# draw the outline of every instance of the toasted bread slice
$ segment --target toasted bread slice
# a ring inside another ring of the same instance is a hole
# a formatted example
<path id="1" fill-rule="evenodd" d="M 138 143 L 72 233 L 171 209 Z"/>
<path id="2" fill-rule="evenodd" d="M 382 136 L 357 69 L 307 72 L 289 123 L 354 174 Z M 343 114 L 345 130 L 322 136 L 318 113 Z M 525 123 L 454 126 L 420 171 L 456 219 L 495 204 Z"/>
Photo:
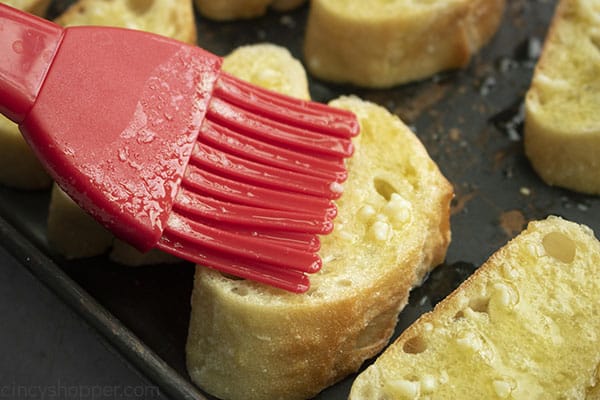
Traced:
<path id="1" fill-rule="evenodd" d="M 122 241 L 116 240 L 103 228 L 81 209 L 61 190 L 55 185 L 49 209 L 48 228 L 48 239 L 53 248 L 62 255 L 69 259 L 95 256 L 104 253 L 111 247 L 110 258 L 114 261 L 125 265 L 134 266 L 178 261 L 174 257 L 158 251 L 142 253 Z M 292 57 L 288 50 L 282 47 L 269 44 L 260 44 L 240 47 L 224 58 L 223 69 L 243 79 L 251 80 L 255 84 L 283 92 L 289 95 L 301 98 L 309 98 L 307 75 L 300 63 Z"/>
<path id="2" fill-rule="evenodd" d="M 329 81 L 354 84 L 359 86 L 383 88 L 428 77 L 443 70 L 466 66 L 474 53 L 488 41 L 498 28 L 505 4 L 505 0 L 463 0 L 429 1 L 398 0 L 394 1 L 343 0 L 312 0 L 306 29 L 305 54 L 308 70 L 317 77 Z"/>
<path id="3" fill-rule="evenodd" d="M 354 97 L 343 97 L 330 105 L 354 111 L 361 122 L 361 133 L 356 140 L 356 153 L 348 162 L 349 178 L 344 187 L 344 194 L 338 202 L 338 212 L 333 233 L 322 238 L 323 269 L 311 277 L 311 290 L 301 295 L 289 293 L 245 280 L 237 280 L 201 266 L 197 267 L 192 298 L 192 308 L 187 349 L 187 366 L 192 380 L 208 392 L 222 399 L 306 399 L 358 369 L 364 360 L 377 354 L 387 343 L 394 330 L 399 312 L 406 304 L 410 289 L 420 283 L 426 273 L 443 260 L 450 239 L 449 212 L 452 189 L 415 135 L 396 117 L 383 108 Z"/>
<path id="4" fill-rule="evenodd" d="M 195 0 L 196 7 L 202 15 L 208 18 L 221 21 L 252 18 L 264 15 L 270 7 L 278 11 L 287 11 L 298 7 L 303 4 L 306 0 L 221 0 L 217 1 L 211 0 Z"/>
<path id="5" fill-rule="evenodd" d="M 49 0 L 5 0 L 1 2 L 8 5 L 30 13 L 40 16 L 45 16 L 46 12 L 51 1 Z"/>
<path id="6" fill-rule="evenodd" d="M 600 243 L 589 228 L 554 216 L 544 220 L 530 223 L 526 230 L 497 252 L 454 292 L 436 306 L 432 312 L 423 315 L 412 325 L 369 367 L 356 378 L 349 399 L 586 399 L 593 393 L 598 394 L 600 359 Z"/>
<path id="7" fill-rule="evenodd" d="M 600 0 L 562 0 L 558 6 L 546 39 L 541 56 L 536 67 L 531 85 L 526 97 L 526 113 L 524 142 L 526 154 L 535 170 L 546 183 L 590 194 L 600 194 L 600 117 L 598 113 L 600 109 Z"/>

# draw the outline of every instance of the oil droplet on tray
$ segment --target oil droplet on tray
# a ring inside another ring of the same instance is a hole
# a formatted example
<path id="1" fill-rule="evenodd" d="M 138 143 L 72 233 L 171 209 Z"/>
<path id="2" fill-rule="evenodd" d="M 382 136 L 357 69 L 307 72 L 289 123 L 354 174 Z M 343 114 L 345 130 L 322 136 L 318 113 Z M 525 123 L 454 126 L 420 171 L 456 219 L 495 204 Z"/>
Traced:
<path id="1" fill-rule="evenodd" d="M 521 232 L 526 224 L 526 219 L 522 212 L 518 210 L 509 210 L 501 214 L 499 218 L 499 222 L 500 226 L 508 237 L 513 237 L 520 232 Z"/>

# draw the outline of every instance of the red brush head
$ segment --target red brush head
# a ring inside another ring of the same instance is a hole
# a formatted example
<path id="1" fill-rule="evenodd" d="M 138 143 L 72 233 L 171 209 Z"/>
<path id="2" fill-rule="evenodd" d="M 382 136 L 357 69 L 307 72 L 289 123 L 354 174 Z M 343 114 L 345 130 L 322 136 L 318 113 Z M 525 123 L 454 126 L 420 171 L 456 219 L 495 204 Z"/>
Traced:
<path id="1" fill-rule="evenodd" d="M 115 234 L 143 251 L 156 247 L 189 260 L 229 273 L 297 292 L 308 290 L 307 273 L 314 273 L 321 267 L 317 235 L 331 233 L 336 210 L 333 201 L 341 195 L 341 184 L 347 177 L 344 161 L 353 151 L 351 137 L 358 133 L 359 126 L 355 116 L 346 111 L 283 96 L 246 84 L 220 71 L 221 59 L 199 48 L 156 35 L 126 29 L 99 27 L 61 28 L 0 4 L 0 30 L 9 30 L 0 45 L 0 89 L 2 110 L 19 123 L 26 139 L 58 183 L 83 208 Z"/>
<path id="2" fill-rule="evenodd" d="M 75 27 L 66 29 L 62 42 L 34 105 L 22 124 L 23 134 L 60 185 L 84 208 L 116 234 L 141 249 L 148 250 L 158 241 L 202 122 L 215 80 L 219 73 L 221 59 L 198 48 L 148 33 L 114 28 Z"/>

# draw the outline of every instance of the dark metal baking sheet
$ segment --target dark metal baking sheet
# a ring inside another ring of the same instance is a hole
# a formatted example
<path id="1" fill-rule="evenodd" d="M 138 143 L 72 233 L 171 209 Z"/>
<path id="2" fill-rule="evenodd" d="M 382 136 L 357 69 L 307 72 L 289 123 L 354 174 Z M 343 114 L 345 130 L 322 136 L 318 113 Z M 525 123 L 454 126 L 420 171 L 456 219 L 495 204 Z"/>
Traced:
<path id="1" fill-rule="evenodd" d="M 435 270 L 423 285 L 412 292 L 409 304 L 400 316 L 396 335 L 422 313 L 428 311 L 496 250 L 519 232 L 529 220 L 540 219 L 552 214 L 585 224 L 600 233 L 600 202 L 598 198 L 547 186 L 534 174 L 522 151 L 522 98 L 528 87 L 539 50 L 557 1 L 531 0 L 509 0 L 500 31 L 465 70 L 444 73 L 425 81 L 385 90 L 365 90 L 347 86 L 331 85 L 311 78 L 310 87 L 314 99 L 326 101 L 341 94 L 355 94 L 380 104 L 399 115 L 413 128 L 445 175 L 453 183 L 456 193 L 451 220 L 453 239 L 448 252 L 446 263 Z M 45 221 L 49 196 L 48 192 L 26 192 L 0 187 L 0 238 L 4 246 L 78 312 L 166 394 L 175 399 L 205 398 L 191 383 L 185 368 L 184 348 L 189 314 L 189 299 L 192 287 L 193 267 L 189 264 L 152 266 L 132 269 L 113 264 L 103 257 L 68 262 L 48 249 L 45 234 Z M 218 24 L 198 17 L 198 41 L 201 46 L 223 56 L 240 45 L 261 42 L 270 42 L 286 46 L 297 57 L 302 59 L 302 39 L 308 6 L 283 14 L 272 13 L 254 20 Z M 317 399 L 344 399 L 348 395 L 353 375 L 318 395 Z M 50 13 L 56 15 L 69 2 L 55 0 Z"/>

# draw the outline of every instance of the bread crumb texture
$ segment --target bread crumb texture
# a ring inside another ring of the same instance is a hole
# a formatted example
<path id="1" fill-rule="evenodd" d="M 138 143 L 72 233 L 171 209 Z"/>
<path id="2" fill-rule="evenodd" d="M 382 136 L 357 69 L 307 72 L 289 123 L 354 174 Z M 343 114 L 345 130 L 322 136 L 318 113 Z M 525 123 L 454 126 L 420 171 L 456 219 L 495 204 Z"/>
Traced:
<path id="1" fill-rule="evenodd" d="M 355 380 L 349 399 L 598 399 L 600 383 L 600 274 L 600 243 L 589 228 L 555 217 L 530 223 L 526 230 L 493 255 L 486 263 L 430 313 L 424 315 L 401 335 L 378 360 Z"/>
<path id="2" fill-rule="evenodd" d="M 361 125 L 361 133 L 355 140 L 356 152 L 348 161 L 349 178 L 344 184 L 344 194 L 337 203 L 338 212 L 333 233 L 323 237 L 320 253 L 324 263 L 321 271 L 311 276 L 311 289 L 300 296 L 253 282 L 235 279 L 202 267 L 197 267 L 192 298 L 192 311 L 186 352 L 188 369 L 193 381 L 213 395 L 225 399 L 308 399 L 326 387 L 358 369 L 363 361 L 377 354 L 388 341 L 396 324 L 398 312 L 405 306 L 411 288 L 419 284 L 426 273 L 443 260 L 450 239 L 449 212 L 452 189 L 415 135 L 396 117 L 383 108 L 354 97 L 346 97 L 333 101 L 330 105 L 354 111 Z"/>
<path id="3" fill-rule="evenodd" d="M 546 183 L 586 193 L 600 194 L 600 176 L 597 172 L 600 167 L 600 118 L 598 114 L 600 107 L 600 0 L 562 0 L 558 5 L 551 25 L 526 98 L 525 151 L 536 171 Z"/>
<path id="4" fill-rule="evenodd" d="M 346 82 L 367 87 L 387 87 L 428 77 L 443 70 L 462 67 L 468 64 L 472 55 L 488 42 L 498 28 L 505 5 L 505 0 L 429 0 L 425 1 L 405 0 L 312 0 L 308 18 L 304 49 L 308 70 L 319 78 L 335 82 Z"/>

